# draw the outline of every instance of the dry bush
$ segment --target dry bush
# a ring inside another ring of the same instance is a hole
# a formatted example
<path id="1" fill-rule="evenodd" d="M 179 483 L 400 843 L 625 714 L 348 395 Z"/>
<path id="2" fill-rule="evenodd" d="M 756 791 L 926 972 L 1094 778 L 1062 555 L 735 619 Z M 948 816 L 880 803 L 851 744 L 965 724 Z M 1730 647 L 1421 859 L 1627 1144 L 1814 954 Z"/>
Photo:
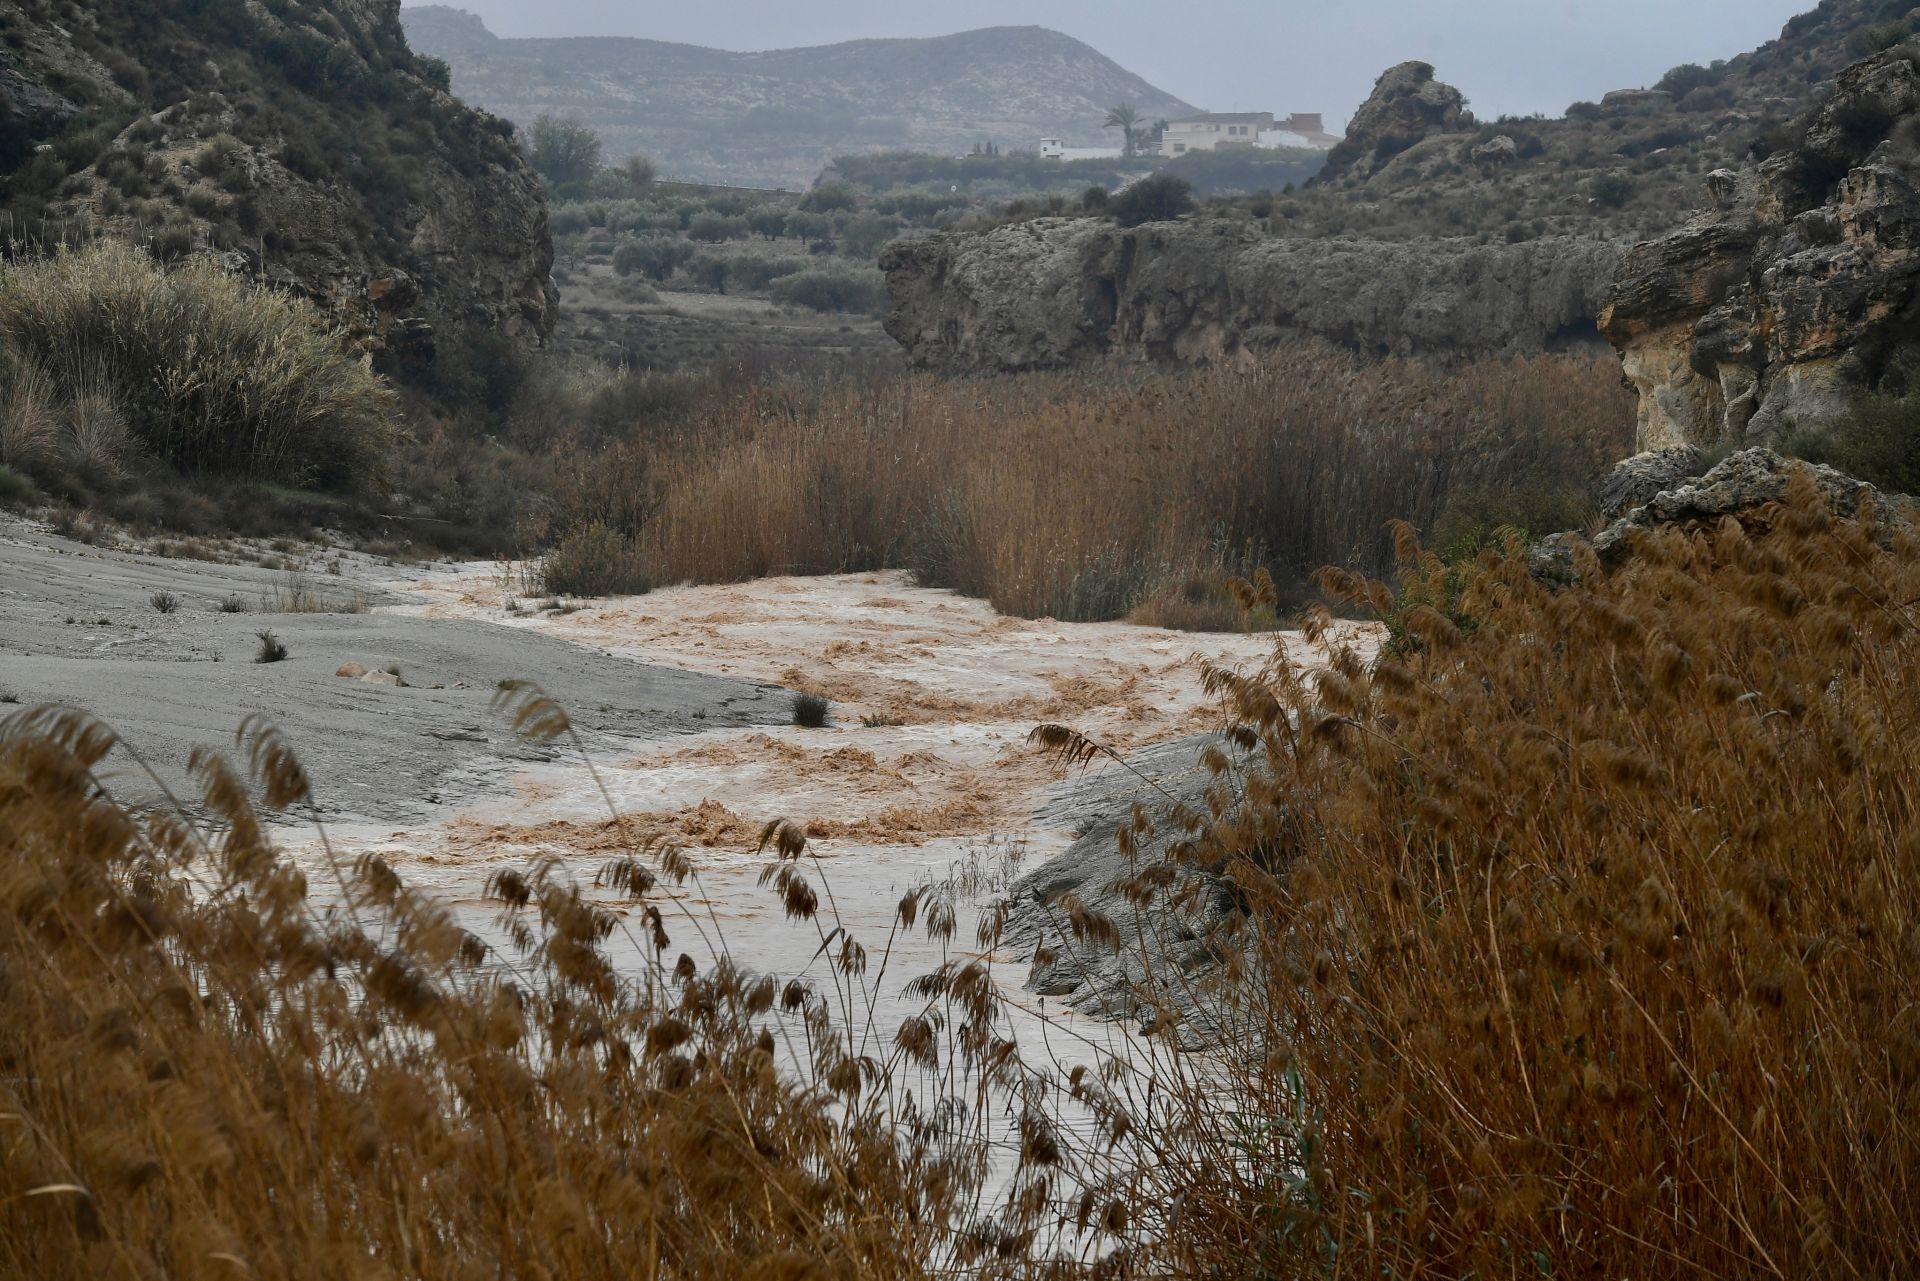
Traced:
<path id="1" fill-rule="evenodd" d="M 1477 363 L 1452 371 L 1410 362 L 1366 362 L 1323 345 L 1303 345 L 1262 356 L 1245 367 L 1115 377 L 1111 371 L 961 381 L 919 376 L 856 381 L 824 389 L 775 383 L 694 415 L 686 425 L 571 462 L 578 483 L 556 485 L 560 530 L 599 521 L 634 539 L 655 581 L 735 581 L 773 574 L 911 567 L 924 582 L 987 598 L 1005 613 L 1078 619 L 1114 618 L 1200 572 L 1264 563 L 1295 583 L 1328 562 L 1379 570 L 1391 562 L 1386 522 L 1401 516 L 1431 530 L 1459 491 L 1551 498 L 1575 521 L 1574 492 L 1630 448 L 1632 412 L 1613 361 L 1596 357 L 1540 357 Z"/>
<path id="2" fill-rule="evenodd" d="M 211 752 L 194 755 L 203 825 L 171 806 L 135 813 L 100 790 L 95 771 L 117 740 L 82 714 L 35 708 L 0 726 L 0 1209 L 0 1275 L 50 1278 L 408 1277 L 444 1281 L 481 1277 L 818 1279 L 1030 1274 L 1028 1252 L 1088 1195 L 1060 1171 L 1075 1141 L 1038 1112 L 1044 1088 L 1010 1053 L 990 962 L 957 957 L 910 988 L 920 1007 L 888 1046 L 855 1029 L 875 998 L 865 948 L 825 915 L 824 871 L 793 824 L 768 826 L 764 882 L 789 917 L 816 922 L 827 967 L 818 981 L 747 972 L 708 944 L 720 922 L 690 913 L 672 887 L 701 898 L 689 856 L 675 846 L 634 845 L 583 888 L 557 860 L 490 876 L 485 900 L 498 914 L 498 952 L 371 855 L 315 886 L 271 845 L 267 818 L 310 803 L 308 779 L 275 732 L 255 721 L 241 731 L 251 782 Z M 907 893 L 878 959 L 907 928 L 952 940 L 953 906 L 926 886 Z M 509 684 L 501 696 L 521 733 L 544 741 L 572 733 L 564 713 L 529 688 Z M 1024 1108 L 1001 1204 L 986 1194 L 987 1117 Z M 1072 1229 L 1095 1254 L 1125 1240 L 1125 1214 L 1089 1200 Z M 1125 1132 L 1094 1109 L 1093 1139 L 1116 1144 Z"/>
<path id="3" fill-rule="evenodd" d="M 34 469 L 54 459 L 58 454 L 59 428 L 50 381 L 36 366 L 9 361 L 0 352 L 0 376 L 4 376 L 4 387 L 0 389 L 0 464 L 14 469 Z"/>
<path id="4" fill-rule="evenodd" d="M 167 271 L 138 249 L 104 239 L 80 249 L 61 248 L 46 258 L 0 264 L 0 342 L 20 361 L 40 368 L 62 401 L 97 393 L 109 396 L 140 446 L 182 471 L 339 488 L 377 485 L 389 467 L 399 434 L 390 392 L 312 306 L 227 274 L 216 263 L 198 259 Z"/>
<path id="5" fill-rule="evenodd" d="M 1170 1168 L 1138 1182 L 1135 1199 L 1178 1193 L 1187 1227 L 1166 1245 L 1178 1275 L 1710 1277 L 1903 1276 L 1920 1267 L 1920 1222 L 1909 1210 L 1920 1172 L 1920 712 L 1920 537 L 1833 520 L 1803 475 L 1786 504 L 1707 528 L 1645 534 L 1631 563 L 1608 577 L 1589 556 L 1581 587 L 1556 592 L 1530 579 L 1523 555 L 1489 552 L 1463 571 L 1424 553 L 1407 570 L 1412 591 L 1431 599 L 1457 574 L 1464 627 L 1431 608 L 1409 610 L 1405 652 L 1370 664 L 1346 652 L 1324 676 L 1278 666 L 1257 679 L 1216 674 L 1260 767 L 1213 763 L 1248 795 L 1185 851 L 1231 876 L 1261 943 L 1240 999 L 1264 1032 L 1231 1070 L 1232 1084 L 1186 1107 L 1166 1142 Z M 1380 607 L 1387 589 L 1335 572 L 1333 586 Z"/>

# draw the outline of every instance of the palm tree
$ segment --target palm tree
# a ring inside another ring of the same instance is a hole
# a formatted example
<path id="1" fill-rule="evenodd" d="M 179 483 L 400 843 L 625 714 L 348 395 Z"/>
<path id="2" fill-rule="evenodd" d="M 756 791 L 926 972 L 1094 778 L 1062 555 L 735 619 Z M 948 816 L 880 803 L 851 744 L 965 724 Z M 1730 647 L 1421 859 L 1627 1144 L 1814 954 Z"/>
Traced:
<path id="1" fill-rule="evenodd" d="M 1141 131 L 1138 127 L 1140 119 L 1138 110 L 1132 103 L 1122 103 L 1109 109 L 1104 128 L 1119 128 L 1123 129 L 1124 147 L 1124 155 L 1128 158 L 1134 157 L 1137 151 Z"/>

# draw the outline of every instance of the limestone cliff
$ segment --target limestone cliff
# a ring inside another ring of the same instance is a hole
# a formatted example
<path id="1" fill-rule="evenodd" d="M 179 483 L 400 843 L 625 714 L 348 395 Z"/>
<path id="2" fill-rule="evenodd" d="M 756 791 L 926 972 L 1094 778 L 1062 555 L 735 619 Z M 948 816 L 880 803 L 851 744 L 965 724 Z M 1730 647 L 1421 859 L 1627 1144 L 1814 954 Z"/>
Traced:
<path id="1" fill-rule="evenodd" d="M 1602 329 L 1622 354 L 1626 374 L 1640 392 L 1640 448 L 1779 443 L 1797 432 L 1817 432 L 1847 414 L 1857 395 L 1905 374 L 1920 355 L 1920 334 L 1912 324 L 1920 295 L 1920 58 L 1909 44 L 1859 62 L 1840 75 L 1831 94 L 1802 121 L 1795 140 L 1746 173 L 1718 170 L 1707 180 L 1715 209 L 1667 236 L 1639 245 L 1629 255 L 1602 314 Z"/>
<path id="2" fill-rule="evenodd" d="M 150 245 L 163 259 L 205 253 L 321 303 L 376 351 L 425 361 L 438 342 L 485 333 L 528 346 L 545 340 L 557 316 L 544 193 L 517 147 L 511 125 L 465 107 L 449 94 L 445 65 L 413 55 L 400 28 L 398 0 L 338 0 L 292 5 L 226 0 L 159 6 L 135 0 L 0 0 L 0 190 L 16 236 L 112 234 Z"/>
<path id="3" fill-rule="evenodd" d="M 1294 337 L 1314 336 L 1377 355 L 1471 355 L 1542 351 L 1593 339 L 1598 306 L 1626 245 L 1599 239 L 1547 238 L 1516 245 L 1444 240 L 1401 243 L 1273 238 L 1231 219 L 1205 219 L 1121 229 L 1102 220 L 1055 218 L 895 243 L 882 258 L 893 306 L 886 327 L 918 366 L 953 370 L 1050 368 L 1113 356 L 1191 362 L 1218 360 Z"/>

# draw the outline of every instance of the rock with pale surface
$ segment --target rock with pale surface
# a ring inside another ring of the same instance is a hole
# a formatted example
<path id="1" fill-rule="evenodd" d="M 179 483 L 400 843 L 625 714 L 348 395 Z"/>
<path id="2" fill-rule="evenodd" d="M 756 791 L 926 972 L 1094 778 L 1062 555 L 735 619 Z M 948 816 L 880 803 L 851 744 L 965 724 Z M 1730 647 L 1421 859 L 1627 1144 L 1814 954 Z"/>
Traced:
<path id="1" fill-rule="evenodd" d="M 1920 352 L 1909 317 L 1920 302 L 1920 191 L 1895 135 L 1920 116 L 1920 70 L 1906 50 L 1895 50 L 1859 62 L 1841 74 L 1830 97 L 1807 118 L 1803 141 L 1744 175 L 1718 170 L 1707 181 L 1714 209 L 1673 233 L 1638 246 L 1628 255 L 1601 315 L 1601 328 L 1622 355 L 1624 371 L 1639 393 L 1639 448 L 1777 445 L 1796 432 L 1819 432 L 1845 420 L 1858 396 Z"/>

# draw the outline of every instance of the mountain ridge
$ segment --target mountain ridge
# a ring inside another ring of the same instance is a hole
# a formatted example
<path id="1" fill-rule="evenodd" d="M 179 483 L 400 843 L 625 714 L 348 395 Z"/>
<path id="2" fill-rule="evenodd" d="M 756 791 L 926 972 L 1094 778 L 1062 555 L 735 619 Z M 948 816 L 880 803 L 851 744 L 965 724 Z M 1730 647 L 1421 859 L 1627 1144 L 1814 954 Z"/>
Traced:
<path id="1" fill-rule="evenodd" d="M 875 38 L 785 49 L 734 51 L 627 36 L 505 37 L 495 35 L 478 16 L 443 4 L 401 10 L 412 47 L 450 63 L 456 94 L 524 126 L 544 111 L 574 115 L 601 133 L 611 159 L 638 152 L 653 156 L 672 177 L 803 188 L 837 155 L 904 148 L 950 152 L 990 140 L 1004 148 L 1033 146 L 1043 134 L 1084 146 L 1114 141 L 1103 125 L 1108 107 L 1132 101 L 1147 119 L 1190 112 L 1191 105 L 1166 93 L 1075 38 L 1039 25 L 987 27 L 930 38 Z"/>

